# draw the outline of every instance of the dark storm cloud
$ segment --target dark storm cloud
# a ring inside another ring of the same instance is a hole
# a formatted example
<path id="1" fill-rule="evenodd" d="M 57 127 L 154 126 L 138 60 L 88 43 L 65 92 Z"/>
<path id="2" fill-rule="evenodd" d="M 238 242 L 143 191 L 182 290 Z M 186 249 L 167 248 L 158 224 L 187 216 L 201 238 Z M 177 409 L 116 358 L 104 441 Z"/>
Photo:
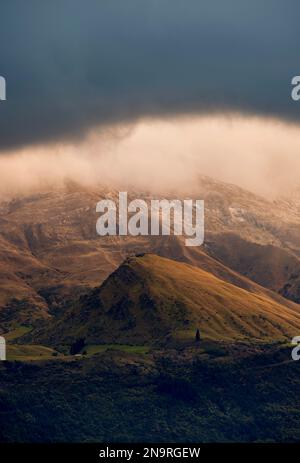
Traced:
<path id="1" fill-rule="evenodd" d="M 0 5 L 0 74 L 7 78 L 7 102 L 0 102 L 0 148 L 65 137 L 79 136 L 94 125 L 128 120 L 143 115 L 234 109 L 294 119 L 300 118 L 300 105 L 290 99 L 290 82 L 293 75 L 300 74 L 299 32 L 300 3 L 296 0 L 206 0 L 43 0 L 3 0 Z"/>

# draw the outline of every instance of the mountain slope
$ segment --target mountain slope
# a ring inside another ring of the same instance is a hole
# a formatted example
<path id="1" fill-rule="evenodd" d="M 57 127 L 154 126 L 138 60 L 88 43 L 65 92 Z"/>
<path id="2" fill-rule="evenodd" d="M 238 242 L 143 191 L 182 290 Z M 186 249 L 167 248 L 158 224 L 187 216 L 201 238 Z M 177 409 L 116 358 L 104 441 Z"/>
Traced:
<path id="1" fill-rule="evenodd" d="M 146 251 L 188 263 L 209 271 L 218 277 L 245 289 L 256 292 L 257 288 L 248 280 L 236 272 L 240 272 L 296 301 L 299 287 L 293 272 L 289 273 L 278 267 L 273 271 L 275 279 L 280 278 L 281 285 L 275 288 L 254 272 L 249 271 L 252 244 L 262 245 L 261 262 L 268 246 L 276 246 L 285 252 L 292 251 L 296 257 L 300 254 L 300 223 L 298 210 L 285 202 L 268 201 L 240 188 L 204 177 L 199 177 L 199 184 L 190 196 L 194 198 L 205 198 L 205 226 L 206 238 L 213 233 L 218 233 L 221 241 L 226 234 L 234 234 L 244 240 L 244 268 L 239 267 L 216 252 L 213 257 L 220 258 L 220 262 L 205 254 L 205 246 L 198 248 L 187 248 L 180 237 L 131 237 L 98 237 L 95 228 L 97 217 L 95 206 L 100 199 L 107 198 L 117 199 L 118 191 L 110 191 L 103 187 L 84 188 L 80 185 L 69 183 L 60 188 L 55 188 L 0 203 L 0 330 L 11 323 L 24 322 L 47 316 L 47 312 L 56 313 L 63 310 L 73 299 L 100 284 L 130 255 Z M 130 199 L 143 198 L 148 202 L 153 196 L 148 193 L 131 191 L 129 195 Z M 166 198 L 173 199 L 178 195 L 170 193 Z"/>
<path id="2" fill-rule="evenodd" d="M 300 259 L 289 251 L 270 244 L 264 245 L 250 242 L 233 233 L 224 233 L 222 234 L 211 234 L 206 237 L 206 242 L 205 247 L 210 255 L 238 273 L 245 276 L 258 284 L 277 292 L 287 298 L 298 303 L 300 302 Z"/>
<path id="3" fill-rule="evenodd" d="M 66 312 L 63 316 L 49 324 L 47 328 L 35 333 L 33 340 L 50 345 L 69 344 L 79 337 L 84 337 L 87 343 L 127 343 L 138 344 L 149 343 L 160 340 L 166 341 L 170 337 L 185 337 L 194 338 L 195 330 L 199 327 L 203 337 L 228 340 L 260 340 L 289 339 L 300 331 L 300 314 L 297 305 L 285 306 L 266 295 L 250 292 L 219 279 L 210 273 L 195 267 L 151 254 L 147 254 L 129 258 L 105 281 L 101 287 L 94 290 L 87 296 L 81 297 L 71 310 Z"/>

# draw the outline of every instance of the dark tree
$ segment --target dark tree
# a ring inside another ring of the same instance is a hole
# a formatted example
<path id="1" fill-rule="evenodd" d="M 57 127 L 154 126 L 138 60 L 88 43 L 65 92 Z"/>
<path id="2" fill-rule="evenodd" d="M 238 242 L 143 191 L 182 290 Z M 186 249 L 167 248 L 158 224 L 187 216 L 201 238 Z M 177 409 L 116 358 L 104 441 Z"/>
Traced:
<path id="1" fill-rule="evenodd" d="M 197 329 L 195 338 L 198 343 L 200 340 L 200 333 L 199 329 Z"/>
<path id="2" fill-rule="evenodd" d="M 85 345 L 85 339 L 83 338 L 79 338 L 71 345 L 70 350 L 70 355 L 75 355 L 79 353 L 83 348 Z"/>

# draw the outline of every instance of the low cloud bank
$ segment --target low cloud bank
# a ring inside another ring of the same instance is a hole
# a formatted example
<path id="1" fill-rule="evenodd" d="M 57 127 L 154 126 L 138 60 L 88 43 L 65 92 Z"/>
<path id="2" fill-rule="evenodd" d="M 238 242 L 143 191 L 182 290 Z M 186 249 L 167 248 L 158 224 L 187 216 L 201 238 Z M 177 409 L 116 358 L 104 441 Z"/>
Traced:
<path id="1" fill-rule="evenodd" d="M 107 185 L 112 188 L 131 188 L 156 192 L 162 192 L 171 190 L 188 192 L 195 188 L 199 175 L 206 175 L 227 182 L 233 183 L 262 195 L 272 196 L 285 194 L 288 189 L 299 185 L 300 161 L 300 131 L 299 126 L 265 118 L 241 116 L 237 114 L 224 115 L 220 114 L 212 116 L 185 117 L 164 119 L 145 119 L 135 124 L 129 125 L 122 124 L 105 129 L 95 129 L 78 143 L 58 143 L 29 147 L 3 154 L 0 158 L 0 198 L 16 196 L 61 185 L 68 179 L 86 186 Z"/>

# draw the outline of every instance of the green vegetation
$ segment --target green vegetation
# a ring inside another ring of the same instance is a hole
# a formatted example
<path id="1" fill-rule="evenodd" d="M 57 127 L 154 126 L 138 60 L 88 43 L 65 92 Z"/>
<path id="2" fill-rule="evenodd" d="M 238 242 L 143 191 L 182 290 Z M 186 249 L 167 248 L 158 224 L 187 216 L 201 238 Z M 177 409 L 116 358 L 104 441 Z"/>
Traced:
<path id="1" fill-rule="evenodd" d="M 110 350 L 91 356 L 74 357 L 66 362 L 58 358 L 54 361 L 29 362 L 3 362 L 0 366 L 0 422 L 6 424 L 0 428 L 0 442 L 127 442 L 254 442 L 258 441 L 295 442 L 300 440 L 300 397 L 297 393 L 300 387 L 300 362 L 290 361 L 290 349 L 268 346 L 264 351 L 256 347 L 251 350 L 242 347 L 233 355 L 230 349 L 237 350 L 237 345 L 231 345 L 223 357 L 198 355 L 195 351 L 163 351 L 143 356 L 118 350 Z"/>
<path id="2" fill-rule="evenodd" d="M 75 340 L 74 344 L 73 342 L 70 348 L 70 355 L 74 355 L 78 354 L 82 351 L 85 346 L 85 340 L 84 338 L 80 338 L 76 340 Z"/>

